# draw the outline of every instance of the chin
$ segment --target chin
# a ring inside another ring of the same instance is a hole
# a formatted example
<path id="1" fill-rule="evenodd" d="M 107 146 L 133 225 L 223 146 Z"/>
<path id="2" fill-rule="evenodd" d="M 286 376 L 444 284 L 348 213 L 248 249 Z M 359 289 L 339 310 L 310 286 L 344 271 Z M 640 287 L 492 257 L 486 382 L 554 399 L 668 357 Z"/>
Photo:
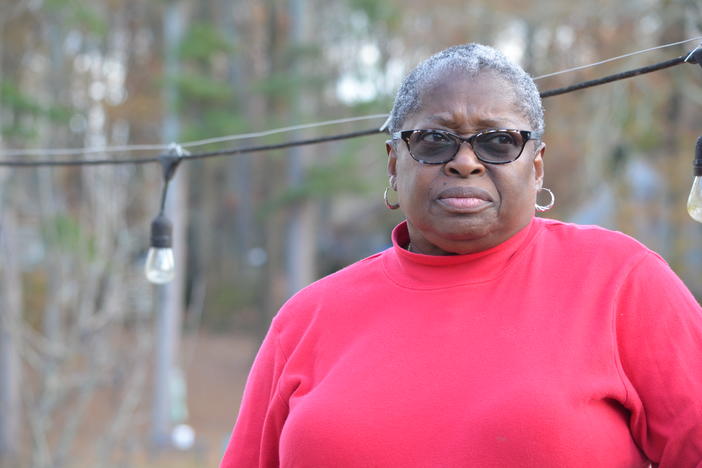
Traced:
<path id="1" fill-rule="evenodd" d="M 510 224 L 490 222 L 468 222 L 447 224 L 443 223 L 434 225 L 431 238 L 426 237 L 432 244 L 445 252 L 456 254 L 463 254 L 474 253 L 492 248 L 504 242 L 528 224 L 528 220 L 524 223 L 514 223 Z"/>
<path id="2" fill-rule="evenodd" d="M 483 238 L 489 237 L 500 231 L 500 227 L 497 223 L 476 219 L 470 219 L 461 221 L 453 220 L 446 222 L 434 224 L 436 227 L 435 232 L 439 238 L 443 238 L 450 242 L 473 241 Z"/>
<path id="3" fill-rule="evenodd" d="M 430 237 L 426 237 L 427 241 L 439 250 L 449 254 L 463 254 L 474 253 L 491 247 L 503 241 L 496 237 L 489 229 L 479 228 L 467 230 L 434 231 Z"/>

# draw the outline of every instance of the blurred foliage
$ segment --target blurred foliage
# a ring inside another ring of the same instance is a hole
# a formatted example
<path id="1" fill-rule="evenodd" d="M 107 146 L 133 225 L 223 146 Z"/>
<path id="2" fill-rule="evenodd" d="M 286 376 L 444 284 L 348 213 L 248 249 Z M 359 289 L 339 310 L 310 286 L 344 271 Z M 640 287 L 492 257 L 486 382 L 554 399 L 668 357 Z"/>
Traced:
<path id="1" fill-rule="evenodd" d="M 288 104 L 292 94 L 317 89 L 321 89 L 328 82 L 328 77 L 316 75 L 306 75 L 287 72 L 280 72 L 278 73 L 273 73 L 254 84 L 251 89 L 254 92 L 262 94 L 268 98 L 277 99 Z"/>
<path id="2" fill-rule="evenodd" d="M 54 125 L 61 125 L 65 126 L 73 111 L 65 106 L 48 104 L 42 99 L 25 92 L 16 84 L 4 79 L 0 83 L 0 101 L 7 111 L 13 112 L 14 118 L 5 123 L 1 130 L 4 136 L 22 140 L 35 140 L 38 136 L 38 130 L 37 121 L 43 119 Z"/>
<path id="3" fill-rule="evenodd" d="M 49 218 L 45 219 L 43 225 L 43 237 L 47 244 L 47 248 L 59 251 L 67 255 L 80 258 L 89 261 L 95 259 L 96 253 L 95 240 L 87 234 L 85 229 L 78 219 L 72 217 L 66 214 L 61 213 Z"/>
<path id="4" fill-rule="evenodd" d="M 357 10 L 363 12 L 371 23 L 388 26 L 391 28 L 398 26 L 402 20 L 402 11 L 401 6 L 397 6 L 392 3 L 387 1 L 367 0 L 349 0 L 349 5 L 352 10 Z"/>
<path id="5" fill-rule="evenodd" d="M 104 14 L 98 10 L 94 4 L 80 0 L 43 0 L 43 6 L 49 15 L 59 15 L 66 20 L 66 26 L 71 27 L 99 36 L 103 36 L 107 34 L 108 30 L 108 23 L 104 17 Z"/>
<path id="6" fill-rule="evenodd" d="M 214 79 L 202 74 L 185 73 L 181 73 L 175 78 L 181 98 L 181 107 L 186 113 L 190 105 L 194 101 L 201 105 L 216 105 L 232 99 L 234 95 L 230 85 L 217 79 Z"/>
<path id="7" fill-rule="evenodd" d="M 38 100 L 35 99 L 24 93 L 15 85 L 6 81 L 2 81 L 0 84 L 0 97 L 5 105 L 11 108 L 15 111 L 20 112 L 24 111 L 35 115 L 43 112 L 43 109 Z"/>
<path id="8" fill-rule="evenodd" d="M 343 153 L 329 161 L 316 164 L 307 170 L 303 183 L 296 187 L 288 188 L 264 205 L 260 212 L 260 216 L 265 217 L 272 211 L 278 210 L 290 205 L 306 201 L 312 201 L 320 199 L 331 199 L 351 194 L 364 194 L 369 192 L 374 185 L 368 178 L 363 176 L 358 160 L 353 154 Z"/>
<path id="9" fill-rule="evenodd" d="M 181 43 L 179 54 L 182 60 L 186 61 L 191 60 L 200 60 L 204 62 L 208 62 L 219 53 L 226 54 L 235 52 L 235 46 L 225 38 L 222 32 L 212 27 L 212 24 L 199 22 L 191 25 Z"/>
<path id="10" fill-rule="evenodd" d="M 129 143 L 158 142 L 163 105 L 161 94 L 165 87 L 175 85 L 181 140 L 192 140 L 341 117 L 387 112 L 392 104 L 392 94 L 402 73 L 429 53 L 452 44 L 474 40 L 491 42 L 508 49 L 516 44 L 531 51 L 529 67 L 536 72 L 547 72 L 626 52 L 619 44 L 631 43 L 640 48 L 693 35 L 699 25 L 689 20 L 700 7 L 685 1 L 671 0 L 663 7 L 635 0 L 624 5 L 598 5 L 606 14 L 597 14 L 585 4 L 562 5 L 554 0 L 534 0 L 530 8 L 516 8 L 513 0 L 467 4 L 458 0 L 435 4 L 386 0 L 308 0 L 302 18 L 297 18 L 287 2 L 269 2 L 254 6 L 238 2 L 189 2 L 183 38 L 178 49 L 180 69 L 174 77 L 163 75 L 162 13 L 167 1 L 144 4 L 118 0 L 45 0 L 38 11 L 27 11 L 21 21 L 42 26 L 57 17 L 56 28 L 80 46 L 73 52 L 94 57 L 121 57 L 125 73 L 123 86 L 127 99 L 119 104 L 59 96 L 72 107 L 49 100 L 42 87 L 51 80 L 51 69 L 19 66 L 49 54 L 47 44 L 27 39 L 5 48 L 11 73 L 5 73 L 0 84 L 0 97 L 4 110 L 1 133 L 17 142 L 42 141 L 47 127 L 67 141 L 81 142 L 88 130 L 69 130 L 70 116 L 80 114 L 89 122 L 98 105 L 104 114 L 103 131 L 107 137 L 124 126 Z M 290 207 L 302 203 L 333 203 L 337 200 L 366 198 L 373 207 L 386 177 L 382 137 L 300 149 L 307 162 L 300 186 L 288 186 L 286 152 L 258 153 L 244 164 L 232 157 L 192 166 L 190 200 L 197 205 L 204 224 L 193 228 L 201 239 L 217 239 L 214 245 L 231 245 L 232 253 L 212 254 L 207 245 L 191 246 L 201 269 L 215 283 L 228 280 L 217 273 L 229 263 L 240 264 L 248 246 L 238 246 L 233 222 L 247 222 L 256 239 L 263 239 L 270 217 L 278 217 L 276 229 L 282 229 Z M 675 70 L 547 101 L 547 180 L 560 196 L 553 215 L 568 218 L 603 182 L 615 184 L 632 158 L 657 159 L 674 133 L 683 146 L 694 136 L 671 127 L 668 105 L 673 89 L 691 85 Z M 48 221 L 51 246 L 74 252 L 91 242 L 84 220 L 65 217 Z M 550 78 L 538 84 L 544 89 L 565 85 L 678 52 L 671 49 L 624 62 Z M 277 143 L 350 129 L 348 125 L 225 143 L 231 147 Z M 99 61 L 78 72 L 76 58 L 66 51 L 67 75 L 83 80 L 68 95 L 78 95 L 99 77 Z M 337 86 L 345 79 L 359 89 L 373 84 L 373 92 L 358 98 L 341 98 Z M 246 203 L 255 216 L 247 220 L 236 218 Z M 252 184 L 248 195 L 239 192 L 239 176 Z M 672 188 L 668 198 L 679 203 L 684 191 Z M 340 228 L 323 222 L 317 228 L 322 232 Z M 80 188 L 71 187 L 71 200 L 80 200 Z M 300 40 L 292 42 L 292 31 L 297 20 Z M 130 216 L 145 216 L 146 209 L 131 209 Z M 585 174 L 574 182 L 567 173 Z M 219 149 L 223 145 L 208 145 L 201 150 Z M 383 218 L 382 205 L 372 216 Z M 687 107 L 686 122 L 696 112 Z M 149 189 L 138 189 L 139 196 L 148 196 Z M 371 122 L 354 124 L 353 129 L 363 128 Z M 257 300 L 247 295 L 251 308 Z M 673 171 L 663 177 L 680 177 Z M 696 86 L 689 95 L 700 94 Z M 537 11 L 544 14 L 516 14 Z"/>
<path id="11" fill-rule="evenodd" d="M 216 285 L 208 294 L 206 319 L 204 326 L 210 330 L 220 332 L 228 332 L 232 330 L 240 330 L 254 332 L 258 326 L 258 311 L 256 310 L 257 296 L 262 293 L 260 284 L 251 278 L 247 280 L 239 277 L 235 281 Z"/>
<path id="12" fill-rule="evenodd" d="M 38 271 L 28 272 L 23 275 L 22 280 L 24 286 L 23 293 L 22 302 L 24 314 L 23 319 L 29 328 L 37 331 L 41 330 L 43 323 L 43 313 L 46 307 L 47 295 L 47 276 L 45 271 Z"/>
<path id="13" fill-rule="evenodd" d="M 204 111 L 199 120 L 193 122 L 182 131 L 182 139 L 185 141 L 191 141 L 210 137 L 213 135 L 225 135 L 242 133 L 251 130 L 249 121 L 245 115 L 221 109 L 213 108 L 214 109 Z M 199 150 L 217 149 L 222 145 L 211 145 L 208 147 L 199 147 Z"/>
<path id="14" fill-rule="evenodd" d="M 164 74 L 166 8 L 172 1 L 92 0 L 42 0 L 35 2 L 0 2 L 0 125 L 5 147 L 48 148 L 162 143 L 164 116 L 177 119 L 180 142 L 341 118 L 389 112 L 400 77 L 424 57 L 447 46 L 472 41 L 494 44 L 539 75 L 702 34 L 702 5 L 686 0 L 571 3 L 553 0 L 491 1 L 306 0 L 300 13 L 288 2 L 184 1 L 183 39 L 177 48 L 179 70 L 173 77 Z M 402 215 L 385 211 L 381 195 L 387 180 L 384 135 L 366 138 L 192 162 L 178 173 L 188 184 L 188 307 L 197 309 L 196 288 L 206 289 L 201 326 L 219 330 L 262 330 L 290 291 L 286 253 L 305 246 L 314 251 L 306 280 L 341 267 L 387 245 L 389 231 Z M 577 221 L 593 211 L 600 217 L 590 220 L 634 235 L 658 250 L 696 293 L 701 295 L 702 235 L 684 213 L 694 140 L 700 133 L 702 93 L 698 67 L 681 67 L 546 100 L 546 185 L 555 191 L 558 203 L 548 216 Z M 21 227 L 43 241 L 42 250 L 20 241 L 18 267 L 22 285 L 22 318 L 31 330 L 42 334 L 52 305 L 60 303 L 65 314 L 85 313 L 90 304 L 111 306 L 85 314 L 99 317 L 97 330 L 107 338 L 118 324 L 132 331 L 152 319 L 158 296 L 141 278 L 148 227 L 160 194 L 161 172 L 156 164 L 125 173 L 116 168 L 83 168 L 70 175 L 61 168 L 44 172 L 0 171 L 0 201 Z M 540 80 L 539 89 L 551 89 L 681 55 L 692 43 Z M 383 123 L 380 118 L 190 148 L 199 151 L 267 144 L 370 128 Z M 314 213 L 303 240 L 286 235 L 302 206 Z M 97 264 L 107 259 L 98 275 L 116 283 L 117 294 L 89 284 Z M 135 447 L 144 442 L 142 433 L 106 445 Z M 176 115 L 169 115 L 164 97 L 171 88 L 177 95 Z M 593 205 L 602 194 L 612 194 L 601 207 Z M 635 178 L 643 168 L 648 186 Z M 293 171 L 300 171 L 299 184 L 291 182 Z M 289 155 L 300 155 L 295 168 Z"/>

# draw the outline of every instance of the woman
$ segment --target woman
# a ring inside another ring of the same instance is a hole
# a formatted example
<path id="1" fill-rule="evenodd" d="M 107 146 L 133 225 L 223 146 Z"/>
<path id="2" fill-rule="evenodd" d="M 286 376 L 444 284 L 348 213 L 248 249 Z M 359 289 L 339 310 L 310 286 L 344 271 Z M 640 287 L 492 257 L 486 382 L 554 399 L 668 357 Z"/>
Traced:
<path id="1" fill-rule="evenodd" d="M 590 226 L 579 226 L 533 217 L 544 174 L 543 112 L 538 92 L 530 76 L 492 48 L 471 44 L 447 49 L 419 65 L 402 83 L 389 121 L 388 164 L 390 188 L 398 193 L 395 203 L 386 198 L 387 207 L 402 209 L 407 219 L 392 231 L 392 247 L 312 284 L 290 299 L 276 316 L 251 371 L 223 467 L 644 467 L 652 463 L 667 468 L 702 467 L 702 310 L 691 294 L 660 257 L 625 235 Z"/>

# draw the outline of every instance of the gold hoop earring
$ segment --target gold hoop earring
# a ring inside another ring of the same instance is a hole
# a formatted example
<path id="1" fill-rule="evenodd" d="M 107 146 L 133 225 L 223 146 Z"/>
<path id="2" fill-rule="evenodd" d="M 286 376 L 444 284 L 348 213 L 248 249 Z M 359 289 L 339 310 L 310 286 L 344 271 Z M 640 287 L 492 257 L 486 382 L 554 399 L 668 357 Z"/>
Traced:
<path id="1" fill-rule="evenodd" d="M 385 196 L 383 196 L 386 207 L 391 210 L 395 210 L 399 208 L 400 206 L 399 202 L 393 203 L 390 202 L 388 198 L 389 190 L 392 188 L 389 186 L 385 188 L 384 195 Z"/>
<path id="2" fill-rule="evenodd" d="M 545 205 L 541 205 L 540 206 L 538 202 L 535 203 L 535 209 L 540 212 L 544 212 L 547 211 L 553 207 L 555 203 L 555 196 L 551 190 L 547 188 L 543 187 L 542 186 L 537 193 L 537 197 L 538 196 L 538 192 L 545 191 L 550 195 L 550 201 Z"/>

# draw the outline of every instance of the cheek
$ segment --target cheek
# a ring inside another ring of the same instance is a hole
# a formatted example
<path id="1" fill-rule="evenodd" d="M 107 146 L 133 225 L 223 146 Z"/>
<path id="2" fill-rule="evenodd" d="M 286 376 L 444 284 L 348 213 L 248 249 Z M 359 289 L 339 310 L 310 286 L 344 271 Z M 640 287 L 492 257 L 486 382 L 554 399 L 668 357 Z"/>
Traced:
<path id="1" fill-rule="evenodd" d="M 420 166 L 412 161 L 412 166 L 399 168 L 397 181 L 398 191 L 398 196 L 402 205 L 406 209 L 417 208 L 426 204 L 430 198 L 430 188 L 432 183 L 433 177 L 428 167 Z"/>
<path id="2" fill-rule="evenodd" d="M 416 204 L 416 201 L 418 197 L 419 190 L 418 189 L 416 180 L 414 176 L 408 174 L 403 178 L 398 181 L 398 196 L 401 202 L 401 206 L 408 208 L 412 205 Z"/>
<path id="3" fill-rule="evenodd" d="M 398 192 L 405 193 L 410 192 L 414 184 L 414 180 L 416 177 L 416 168 L 413 166 L 412 161 L 408 161 L 406 157 L 397 160 L 397 182 Z"/>
<path id="4" fill-rule="evenodd" d="M 493 177 L 493 181 L 501 200 L 501 205 L 512 206 L 519 205 L 517 206 L 533 204 L 537 188 L 534 176 L 535 174 L 533 168 L 525 168 L 519 171 L 511 171 L 507 173 L 496 173 Z"/>

